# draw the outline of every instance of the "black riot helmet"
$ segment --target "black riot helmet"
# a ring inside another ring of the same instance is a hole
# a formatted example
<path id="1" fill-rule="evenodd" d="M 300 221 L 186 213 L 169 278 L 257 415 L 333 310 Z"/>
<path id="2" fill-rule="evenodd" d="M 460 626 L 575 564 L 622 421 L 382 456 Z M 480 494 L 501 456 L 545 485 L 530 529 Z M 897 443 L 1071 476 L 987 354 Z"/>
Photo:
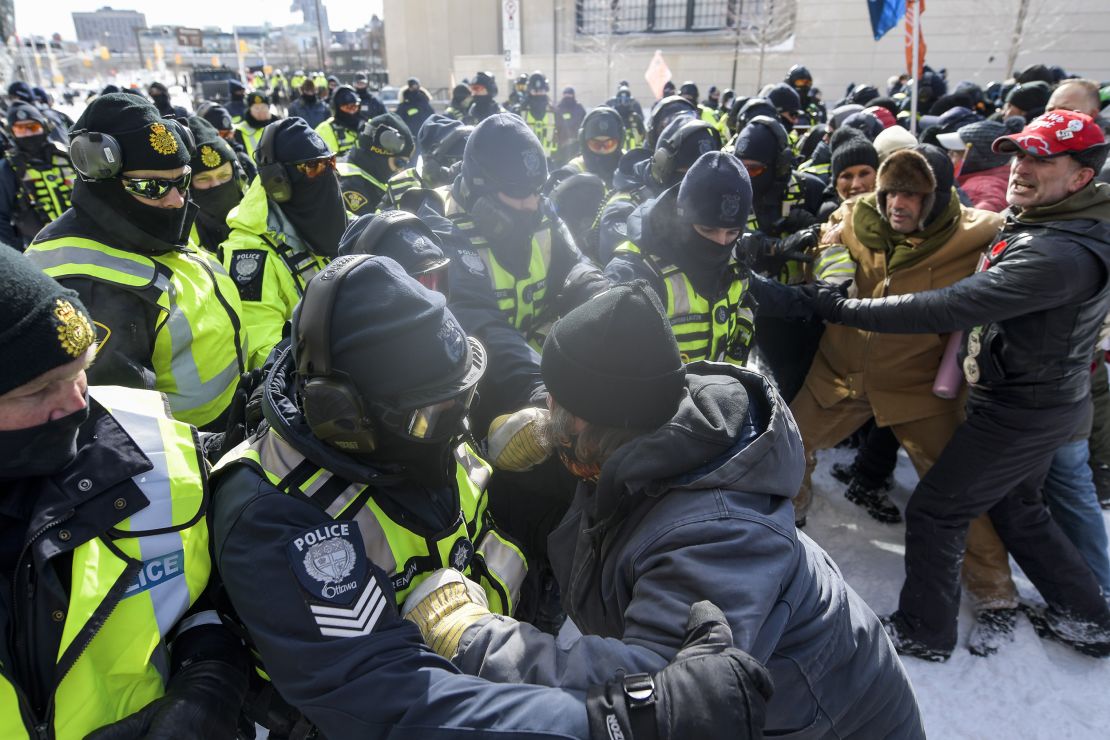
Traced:
<path id="1" fill-rule="evenodd" d="M 708 152 L 721 150 L 722 144 L 720 134 L 716 127 L 698 118 L 680 118 L 672 121 L 663 132 L 652 155 L 650 167 L 650 178 L 658 185 L 667 188 L 680 182 L 684 174 L 700 156 Z"/>
<path id="2" fill-rule="evenodd" d="M 662 99 L 655 104 L 650 113 L 650 120 L 648 128 L 646 145 L 649 151 L 654 151 L 657 142 L 662 132 L 675 118 L 684 116 L 697 117 L 698 113 L 696 105 L 684 97 L 673 95 Z"/>
<path id="3" fill-rule="evenodd" d="M 805 87 L 807 88 L 812 86 L 813 79 L 811 74 L 805 66 L 799 64 L 795 64 L 790 68 L 784 81 L 796 89 Z"/>
<path id="4" fill-rule="evenodd" d="M 529 95 L 547 95 L 549 92 L 549 86 L 547 78 L 539 71 L 534 71 L 527 79 L 527 91 Z"/>
<path id="5" fill-rule="evenodd" d="M 698 87 L 693 81 L 685 81 L 680 87 L 678 92 L 679 96 L 687 99 L 696 106 L 700 98 Z"/>
<path id="6" fill-rule="evenodd" d="M 625 129 L 622 117 L 616 110 L 607 106 L 600 106 L 591 110 L 584 118 L 578 134 L 580 149 L 588 170 L 603 173 L 607 179 L 614 173 L 622 155 L 621 145 L 623 141 Z"/>
<path id="7" fill-rule="evenodd" d="M 520 92 L 524 92 L 527 88 L 529 80 L 529 76 L 525 73 L 521 73 L 516 79 L 514 83 L 514 88 Z"/>
<path id="8" fill-rule="evenodd" d="M 475 86 L 480 86 L 484 88 L 488 96 L 495 97 L 498 93 L 498 89 L 493 75 L 484 71 L 479 71 L 472 79 L 470 84 L 472 94 Z"/>
<path id="9" fill-rule="evenodd" d="M 777 120 L 779 117 L 777 108 L 770 101 L 765 98 L 759 97 L 748 98 L 744 105 L 736 113 L 734 131 L 738 133 L 743 130 L 750 121 L 758 116 L 765 116 L 773 118 Z"/>

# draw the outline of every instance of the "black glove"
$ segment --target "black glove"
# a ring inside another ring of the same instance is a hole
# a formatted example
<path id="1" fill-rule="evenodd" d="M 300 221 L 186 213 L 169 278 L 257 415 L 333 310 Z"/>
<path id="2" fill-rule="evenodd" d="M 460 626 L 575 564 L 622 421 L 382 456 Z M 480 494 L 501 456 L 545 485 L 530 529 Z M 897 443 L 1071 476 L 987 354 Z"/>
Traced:
<path id="1" fill-rule="evenodd" d="M 783 239 L 770 237 L 761 232 L 747 232 L 740 237 L 737 244 L 737 257 L 749 264 L 765 266 L 791 260 L 810 262 L 814 259 L 804 251 L 817 243 L 816 232 L 805 230 L 791 235 Z"/>
<path id="2" fill-rule="evenodd" d="M 728 737 L 746 740 L 761 738 L 765 717 L 765 703 L 773 693 L 772 679 L 765 668 L 751 656 L 733 647 L 731 630 L 723 613 L 712 602 L 702 601 L 691 606 L 684 642 L 672 662 L 654 675 L 640 674 L 620 676 L 602 686 L 591 688 L 587 698 L 587 712 L 593 740 L 605 740 L 622 735 L 629 740 L 679 740 Z"/>
<path id="3" fill-rule="evenodd" d="M 247 676 L 242 668 L 220 660 L 202 660 L 182 668 L 170 681 L 165 694 L 131 715 L 86 735 L 86 740 L 169 740 L 199 738 L 236 738 L 239 712 L 247 690 Z"/>
<path id="4" fill-rule="evenodd" d="M 775 223 L 774 228 L 776 233 L 781 233 L 792 234 L 820 223 L 818 218 L 803 208 L 802 207 L 792 208 L 786 216 Z"/>
<path id="5" fill-rule="evenodd" d="M 834 286 L 822 281 L 801 288 L 809 298 L 814 313 L 821 318 L 831 323 L 839 323 L 842 311 L 846 300 L 845 294 L 851 284 L 851 280 L 840 286 Z"/>
<path id="6" fill-rule="evenodd" d="M 779 242 L 777 256 L 783 259 L 807 262 L 812 262 L 815 257 L 807 251 L 817 245 L 819 237 L 820 225 L 816 224 L 790 234 Z"/>

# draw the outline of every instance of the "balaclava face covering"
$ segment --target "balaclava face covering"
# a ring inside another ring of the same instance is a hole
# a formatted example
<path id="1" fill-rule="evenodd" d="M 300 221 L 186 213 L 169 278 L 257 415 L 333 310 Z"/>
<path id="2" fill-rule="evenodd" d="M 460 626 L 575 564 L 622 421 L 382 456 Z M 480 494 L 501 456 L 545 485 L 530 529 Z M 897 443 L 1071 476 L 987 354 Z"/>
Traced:
<path id="1" fill-rule="evenodd" d="M 346 228 L 346 215 L 337 171 L 329 169 L 326 173 L 314 179 L 310 179 L 295 169 L 292 173 L 293 196 L 290 201 L 280 204 L 281 211 L 292 223 L 297 233 L 318 255 L 334 258 L 338 253 L 339 240 Z"/>
<path id="2" fill-rule="evenodd" d="M 167 244 L 176 245 L 184 244 L 196 213 L 196 209 L 187 208 L 187 204 L 179 208 L 162 208 L 141 203 L 123 188 L 122 182 L 117 179 L 97 182 L 76 182 L 75 189 L 86 188 L 97 198 L 126 220 L 143 232 Z"/>
<path id="3" fill-rule="evenodd" d="M 0 479 L 20 479 L 57 473 L 71 463 L 77 454 L 77 438 L 80 427 L 89 417 L 88 397 L 86 392 L 86 406 L 79 411 L 28 429 L 0 431 Z"/>
<path id="4" fill-rule="evenodd" d="M 190 194 L 192 199 L 200 209 L 197 216 L 198 226 L 202 226 L 207 231 L 217 236 L 222 237 L 219 241 L 226 239 L 230 232 L 230 228 L 226 225 L 226 217 L 230 210 L 240 203 L 243 193 L 239 176 L 234 175 L 229 181 L 220 185 L 203 190 L 193 189 Z"/>

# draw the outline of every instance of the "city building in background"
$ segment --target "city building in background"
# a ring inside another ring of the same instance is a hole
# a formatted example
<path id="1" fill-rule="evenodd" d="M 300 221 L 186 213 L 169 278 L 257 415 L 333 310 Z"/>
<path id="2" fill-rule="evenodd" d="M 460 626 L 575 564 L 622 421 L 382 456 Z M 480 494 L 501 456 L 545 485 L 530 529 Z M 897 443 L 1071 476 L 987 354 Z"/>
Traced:
<path id="1" fill-rule="evenodd" d="M 110 7 L 103 7 L 93 12 L 73 12 L 72 16 L 78 42 L 87 42 L 104 46 L 111 52 L 137 51 L 139 44 L 136 31 L 147 27 L 145 14 L 132 10 L 116 10 Z"/>

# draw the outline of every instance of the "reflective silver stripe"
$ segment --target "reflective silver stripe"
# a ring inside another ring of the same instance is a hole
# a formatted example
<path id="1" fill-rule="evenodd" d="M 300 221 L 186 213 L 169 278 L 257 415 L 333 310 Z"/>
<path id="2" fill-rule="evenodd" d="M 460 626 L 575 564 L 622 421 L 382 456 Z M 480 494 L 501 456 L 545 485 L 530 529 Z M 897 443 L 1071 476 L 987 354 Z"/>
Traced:
<path id="1" fill-rule="evenodd" d="M 368 506 L 361 506 L 354 517 L 354 521 L 358 523 L 367 557 L 376 565 L 389 574 L 396 572 L 397 564 L 389 544 L 387 535 L 374 513 Z"/>
<path id="2" fill-rule="evenodd" d="M 337 517 L 351 501 L 361 493 L 366 488 L 366 484 L 357 483 L 353 483 L 343 490 L 331 505 L 327 507 L 326 512 L 333 518 Z"/>
<path id="3" fill-rule="evenodd" d="M 277 480 L 286 477 L 305 457 L 282 439 L 271 429 L 263 437 L 255 446 L 259 456 L 260 465 L 266 472 Z"/>
<path id="4" fill-rule="evenodd" d="M 168 528 L 174 525 L 172 491 L 166 458 L 166 451 L 157 419 L 146 413 L 137 413 L 129 409 L 125 389 L 110 389 L 107 393 L 95 387 L 92 391 L 95 398 L 109 409 L 113 417 L 136 443 L 154 466 L 150 471 L 136 476 L 132 479 L 149 501 L 148 505 L 129 518 L 129 531 L 138 533 Z M 179 531 L 136 537 L 142 561 L 146 564 L 155 559 L 181 551 L 182 572 L 179 576 L 165 579 L 148 590 L 160 634 L 165 636 L 190 605 L 189 587 L 184 571 L 183 541 Z M 133 393 L 147 393 L 140 391 L 129 391 Z"/>
<path id="5" fill-rule="evenodd" d="M 302 489 L 303 494 L 310 497 L 315 495 L 323 485 L 330 481 L 333 476 L 331 472 L 322 468 L 316 478 L 307 486 Z"/>
<path id="6" fill-rule="evenodd" d="M 182 619 L 178 624 L 174 636 L 176 637 L 192 628 L 207 625 L 221 625 L 222 623 L 216 610 L 206 610 Z"/>
<path id="7" fill-rule="evenodd" d="M 455 449 L 455 457 L 457 461 L 465 470 L 468 478 L 479 490 L 483 491 L 487 488 L 491 475 L 491 471 L 484 465 L 480 459 L 470 453 L 466 445 L 461 445 Z"/>
<path id="8" fill-rule="evenodd" d="M 122 273 L 146 282 L 135 287 L 147 287 L 156 281 L 157 273 L 154 267 L 141 264 L 134 260 L 113 256 L 91 247 L 67 246 L 51 248 L 47 242 L 27 251 L 26 255 L 35 265 L 44 271 L 69 265 L 89 265 Z"/>
<path id="9" fill-rule="evenodd" d="M 687 282 L 681 273 L 672 273 L 665 278 L 672 303 L 673 303 L 674 313 L 670 318 L 687 315 L 691 313 L 691 303 L 689 293 L 687 286 Z"/>
<path id="10" fill-rule="evenodd" d="M 477 545 L 477 550 L 482 554 L 487 568 L 508 588 L 510 601 L 515 605 L 522 584 L 527 572 L 527 565 L 519 553 L 502 541 L 494 532 L 490 530 Z"/>
<path id="11" fill-rule="evenodd" d="M 188 318 L 178 305 L 176 287 L 161 274 L 155 283 L 166 293 L 169 306 L 169 312 L 166 322 L 171 341 L 171 356 L 170 371 L 177 387 L 177 393 L 167 392 L 172 410 L 179 413 L 196 409 L 219 398 L 232 384 L 239 382 L 238 359 L 233 356 L 226 367 L 208 381 L 202 381 L 192 351 L 194 337 Z"/>

